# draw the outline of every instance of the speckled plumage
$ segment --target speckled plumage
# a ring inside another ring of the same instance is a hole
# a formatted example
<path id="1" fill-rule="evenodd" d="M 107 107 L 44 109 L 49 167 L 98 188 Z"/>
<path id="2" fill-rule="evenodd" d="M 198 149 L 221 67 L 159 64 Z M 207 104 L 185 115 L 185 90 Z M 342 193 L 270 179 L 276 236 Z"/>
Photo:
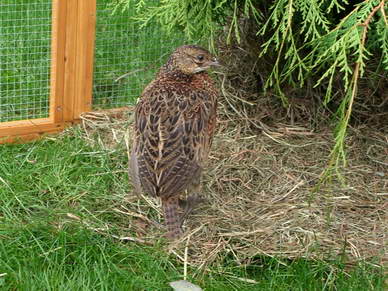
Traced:
<path id="1" fill-rule="evenodd" d="M 161 198 L 169 237 L 177 237 L 181 235 L 181 220 L 177 213 L 180 195 L 186 190 L 198 190 L 201 173 L 208 156 L 216 123 L 216 113 L 218 92 L 211 79 L 206 72 L 207 69 L 218 64 L 215 58 L 206 50 L 197 46 L 183 46 L 176 49 L 167 62 L 160 70 L 155 78 L 144 90 L 136 107 L 134 133 L 134 141 L 130 163 L 130 173 L 136 189 Z"/>

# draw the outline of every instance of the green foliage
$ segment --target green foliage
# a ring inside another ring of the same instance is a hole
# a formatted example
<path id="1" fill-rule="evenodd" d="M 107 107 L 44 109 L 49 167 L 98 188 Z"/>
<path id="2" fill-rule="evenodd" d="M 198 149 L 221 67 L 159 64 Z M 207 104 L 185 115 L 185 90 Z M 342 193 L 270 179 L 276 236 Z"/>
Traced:
<path id="1" fill-rule="evenodd" d="M 155 21 L 159 23 L 167 32 L 172 33 L 178 28 L 184 32 L 189 40 L 201 38 L 210 40 L 210 44 L 214 49 L 214 43 L 221 26 L 229 23 L 229 40 L 233 33 L 240 40 L 240 29 L 238 21 L 240 17 L 252 17 L 259 22 L 261 18 L 261 12 L 254 7 L 254 0 L 247 0 L 243 1 L 235 0 L 196 0 L 192 1 L 186 0 L 160 0 L 162 1 L 146 0 L 137 1 L 131 0 L 114 0 L 112 3 L 115 12 L 122 11 L 134 6 L 138 16 L 133 18 L 142 23 L 143 26 L 147 26 L 150 22 Z M 231 22 L 227 21 L 231 18 Z"/>
<path id="2" fill-rule="evenodd" d="M 314 87 L 324 88 L 325 92 L 322 102 L 325 106 L 332 100 L 336 90 L 334 83 L 341 79 L 343 92 L 342 101 L 337 112 L 336 143 L 332 153 L 331 165 L 338 166 L 340 162 L 345 162 L 344 142 L 353 104 L 356 97 L 360 79 L 364 76 L 368 66 L 378 64 L 377 69 L 385 75 L 388 68 L 388 38 L 387 5 L 385 0 L 361 0 L 357 1 L 337 0 L 278 0 L 272 1 L 250 0 L 163 0 L 158 4 L 154 1 L 115 0 L 112 5 L 117 9 L 127 9 L 132 5 L 136 5 L 137 13 L 136 19 L 146 26 L 152 19 L 156 21 L 169 32 L 181 27 L 188 39 L 194 39 L 199 36 L 210 41 L 211 47 L 222 29 L 228 29 L 226 42 L 230 42 L 232 35 L 236 41 L 240 42 L 242 31 L 241 19 L 253 19 L 257 26 L 256 31 L 262 42 L 256 44 L 261 51 L 260 57 L 274 58 L 273 67 L 266 80 L 265 88 L 274 88 L 282 99 L 283 104 L 287 106 L 288 100 L 283 88 L 287 84 L 297 87 L 303 87 L 308 79 L 313 81 Z"/>

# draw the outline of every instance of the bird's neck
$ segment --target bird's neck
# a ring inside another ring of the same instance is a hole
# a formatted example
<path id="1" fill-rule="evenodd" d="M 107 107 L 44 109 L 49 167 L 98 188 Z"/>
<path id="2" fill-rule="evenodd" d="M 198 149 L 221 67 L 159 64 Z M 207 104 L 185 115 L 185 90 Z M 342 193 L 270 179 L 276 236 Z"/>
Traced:
<path id="1" fill-rule="evenodd" d="M 187 74 L 173 67 L 169 66 L 169 64 L 165 64 L 167 65 L 162 66 L 158 73 L 158 76 L 162 76 L 170 78 L 176 81 L 189 82 L 192 80 L 193 76 L 192 74 Z"/>
<path id="2" fill-rule="evenodd" d="M 214 89 L 214 85 L 213 81 L 210 77 L 207 72 L 204 71 L 193 75 L 191 80 L 190 81 L 191 85 L 199 89 L 209 90 L 213 90 Z"/>

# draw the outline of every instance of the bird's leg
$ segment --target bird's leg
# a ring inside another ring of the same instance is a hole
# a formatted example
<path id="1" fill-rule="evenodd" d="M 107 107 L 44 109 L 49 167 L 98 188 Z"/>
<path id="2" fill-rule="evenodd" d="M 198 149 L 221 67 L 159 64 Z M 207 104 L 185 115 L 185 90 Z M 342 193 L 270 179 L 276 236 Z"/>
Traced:
<path id="1" fill-rule="evenodd" d="M 188 195 L 187 200 L 179 200 L 179 204 L 184 211 L 182 215 L 181 214 L 180 222 L 181 228 L 184 222 L 184 221 L 197 205 L 205 201 L 204 200 L 199 194 L 201 192 L 200 175 L 197 176 L 199 177 L 194 178 L 190 190 L 196 194 L 192 195 Z"/>
<path id="2" fill-rule="evenodd" d="M 192 195 L 188 196 L 187 200 L 179 200 L 179 204 L 184 211 L 182 215 L 180 217 L 180 226 L 182 227 L 185 220 L 190 213 L 191 215 L 191 213 L 197 205 L 205 201 L 205 199 L 198 195 Z"/>
<path id="3" fill-rule="evenodd" d="M 162 199 L 162 205 L 165 218 L 166 225 L 168 230 L 167 235 L 168 238 L 172 239 L 180 237 L 183 233 L 181 226 L 180 217 L 178 214 L 179 202 L 179 198 L 175 196 L 166 199 Z"/>

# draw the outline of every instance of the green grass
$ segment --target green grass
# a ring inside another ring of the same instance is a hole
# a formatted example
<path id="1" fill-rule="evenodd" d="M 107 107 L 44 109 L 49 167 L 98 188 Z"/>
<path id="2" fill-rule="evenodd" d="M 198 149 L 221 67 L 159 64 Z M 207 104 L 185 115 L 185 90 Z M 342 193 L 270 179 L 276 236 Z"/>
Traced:
<path id="1" fill-rule="evenodd" d="M 183 268 L 182 264 L 166 253 L 163 241 L 157 242 L 153 247 L 120 242 L 111 237 L 110 233 L 125 232 L 129 225 L 125 217 L 116 215 L 113 209 L 124 202 L 124 197 L 130 190 L 126 172 L 127 157 L 123 146 L 109 151 L 86 143 L 78 130 L 74 129 L 58 137 L 22 145 L 0 145 L 0 290 L 170 290 L 167 283 L 182 278 Z M 300 260 L 290 261 L 266 257 L 251 258 L 250 265 L 238 265 L 229 255 L 222 261 L 210 266 L 210 271 L 203 273 L 193 267 L 188 270 L 189 280 L 208 290 L 384 290 L 382 270 L 365 263 L 361 263 L 347 272 L 341 262 L 331 262 Z M 257 284 L 243 282 L 237 278 L 256 280 Z M 80 220 L 69 217 L 68 213 L 77 216 Z M 92 229 L 99 228 L 101 232 Z"/>
<path id="2" fill-rule="evenodd" d="M 0 6 L 0 122 L 16 120 L 48 117 L 51 49 L 51 0 L 2 0 Z M 166 59 L 169 53 L 183 42 L 182 34 L 177 33 L 172 37 L 167 37 L 160 27 L 154 23 L 143 29 L 131 19 L 134 14 L 132 10 L 117 13 L 113 15 L 109 4 L 112 0 L 97 0 L 97 18 L 93 94 L 93 104 L 95 108 L 109 108 L 120 107 L 133 104 L 147 83 L 153 78 L 156 71 Z M 116 82 L 115 79 L 129 72 L 128 76 Z"/>

